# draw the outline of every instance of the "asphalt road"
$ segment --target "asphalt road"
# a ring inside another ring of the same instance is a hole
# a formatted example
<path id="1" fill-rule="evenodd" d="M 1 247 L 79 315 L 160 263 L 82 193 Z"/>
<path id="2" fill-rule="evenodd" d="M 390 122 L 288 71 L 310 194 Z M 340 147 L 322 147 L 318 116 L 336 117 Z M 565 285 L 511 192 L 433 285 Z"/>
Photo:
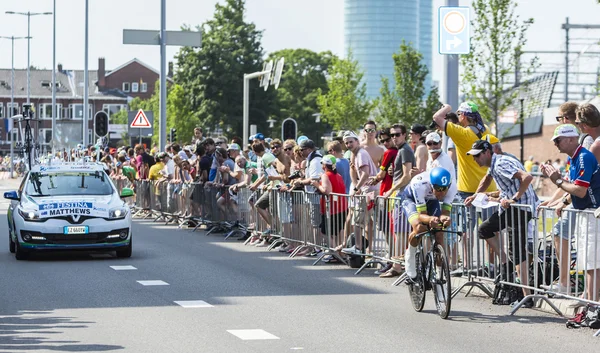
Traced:
<path id="1" fill-rule="evenodd" d="M 279 253 L 244 245 L 234 240 L 223 241 L 222 237 L 135 220 L 133 258 L 117 259 L 114 254 L 58 253 L 35 256 L 28 261 L 16 261 L 7 246 L 5 203 L 0 203 L 0 266 L 2 270 L 0 292 L 0 352 L 114 351 L 141 352 L 397 352 L 483 352 L 554 351 L 596 352 L 600 338 L 594 338 L 590 329 L 568 330 L 563 319 L 530 309 L 522 309 L 514 317 L 508 316 L 508 307 L 493 306 L 489 300 L 459 296 L 454 300 L 450 319 L 441 320 L 435 311 L 431 293 L 422 313 L 415 313 L 410 305 L 406 286 L 392 287 L 390 279 L 379 279 L 368 270 L 357 276 L 343 266 L 322 264 L 312 267 L 313 258 L 289 259 Z M 163 281 L 163 285 L 145 286 L 137 281 Z M 175 302 L 192 301 L 196 307 L 184 307 Z M 115 270 L 110 266 L 134 266 L 129 270 Z"/>

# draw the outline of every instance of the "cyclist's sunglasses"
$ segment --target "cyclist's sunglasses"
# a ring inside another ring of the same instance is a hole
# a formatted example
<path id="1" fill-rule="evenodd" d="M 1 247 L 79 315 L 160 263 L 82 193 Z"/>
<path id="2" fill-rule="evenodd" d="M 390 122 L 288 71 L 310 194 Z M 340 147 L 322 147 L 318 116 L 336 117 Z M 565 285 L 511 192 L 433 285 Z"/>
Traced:
<path id="1" fill-rule="evenodd" d="M 449 186 L 436 186 L 434 185 L 433 187 L 435 191 L 439 192 L 443 192 L 448 190 L 449 188 Z"/>

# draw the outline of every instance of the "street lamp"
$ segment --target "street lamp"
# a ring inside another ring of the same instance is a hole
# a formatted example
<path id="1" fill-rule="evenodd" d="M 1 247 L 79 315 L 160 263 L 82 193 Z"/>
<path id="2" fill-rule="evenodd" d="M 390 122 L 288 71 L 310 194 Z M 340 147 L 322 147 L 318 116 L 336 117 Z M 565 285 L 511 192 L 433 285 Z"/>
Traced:
<path id="1" fill-rule="evenodd" d="M 27 38 L 28 40 L 27 66 L 27 104 L 31 103 L 30 102 L 30 38 L 31 40 L 30 31 L 30 20 L 31 16 L 44 15 L 52 15 L 52 12 L 22 12 L 6 11 L 5 14 L 22 15 L 27 16 L 28 26 Z"/>
<path id="2" fill-rule="evenodd" d="M 10 144 L 10 160 L 11 158 L 10 167 L 10 178 L 13 179 L 14 165 L 13 161 L 14 159 L 14 153 L 13 146 L 14 142 L 12 138 L 12 125 L 13 123 L 12 118 L 15 114 L 14 113 L 14 56 L 14 40 L 25 39 L 31 39 L 28 37 L 0 36 L 0 39 L 10 39 L 11 41 L 12 54 L 11 69 L 11 108 L 10 115 L 6 115 L 9 120 L 10 118 L 10 124 L 8 133 Z"/>

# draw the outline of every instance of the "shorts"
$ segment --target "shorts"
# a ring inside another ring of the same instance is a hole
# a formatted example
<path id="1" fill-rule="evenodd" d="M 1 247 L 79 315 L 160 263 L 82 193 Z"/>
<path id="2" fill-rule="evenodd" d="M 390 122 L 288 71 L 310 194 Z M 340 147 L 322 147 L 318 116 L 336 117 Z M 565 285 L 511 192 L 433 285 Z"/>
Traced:
<path id="1" fill-rule="evenodd" d="M 527 259 L 528 224 L 532 217 L 532 213 L 521 209 L 513 209 L 509 208 L 500 215 L 498 211 L 494 213 L 478 227 L 478 235 L 480 239 L 489 239 L 494 237 L 495 233 L 506 228 L 508 231 L 508 251 L 509 257 L 515 264 L 519 264 Z"/>
<path id="2" fill-rule="evenodd" d="M 256 202 L 256 204 L 255 204 L 257 208 L 264 210 L 268 209 L 271 202 L 270 196 L 270 192 L 264 192 L 259 198 Z"/>
<path id="3" fill-rule="evenodd" d="M 277 205 L 279 218 L 281 223 L 284 224 L 292 223 L 293 221 L 292 201 L 292 197 L 289 193 L 285 192 L 279 192 L 276 197 L 277 197 Z"/>
<path id="4" fill-rule="evenodd" d="M 402 202 L 402 206 L 405 215 L 409 222 L 413 219 L 418 216 L 420 212 L 417 211 L 417 205 L 413 200 L 409 199 L 404 199 Z M 439 200 L 427 200 L 426 203 L 427 215 L 432 216 L 441 216 L 441 208 Z"/>
<path id="5" fill-rule="evenodd" d="M 321 208 L 320 204 L 310 204 L 310 221 L 312 226 L 315 227 L 319 227 L 321 223 Z"/>
<path id="6" fill-rule="evenodd" d="M 333 215 L 329 215 L 329 235 L 333 236 L 337 236 L 344 226 L 347 214 L 346 212 L 341 212 Z M 321 220 L 320 229 L 322 234 L 327 234 L 327 215 L 321 214 Z"/>
<path id="7" fill-rule="evenodd" d="M 561 216 L 553 226 L 552 231 L 553 236 L 559 236 L 563 239 L 568 240 L 572 238 L 575 231 L 576 221 L 575 212 L 562 212 Z"/>

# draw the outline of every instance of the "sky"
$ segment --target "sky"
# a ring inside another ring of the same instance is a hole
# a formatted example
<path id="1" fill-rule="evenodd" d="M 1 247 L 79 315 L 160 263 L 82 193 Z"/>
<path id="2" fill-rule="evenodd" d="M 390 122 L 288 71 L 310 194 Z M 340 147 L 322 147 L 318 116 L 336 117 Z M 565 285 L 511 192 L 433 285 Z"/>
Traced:
<path id="1" fill-rule="evenodd" d="M 343 12 L 344 0 L 247 0 L 247 20 L 255 23 L 259 29 L 264 30 L 263 47 L 267 53 L 286 48 L 305 48 L 315 51 L 329 50 L 338 55 L 344 55 L 343 34 Z M 122 29 L 160 29 L 160 0 L 89 0 L 89 68 L 95 71 L 99 57 L 106 57 L 106 69 L 113 69 L 135 57 L 159 70 L 160 61 L 159 46 L 122 45 Z M 564 50 L 565 34 L 560 25 L 569 17 L 571 23 L 584 24 L 600 24 L 600 5 L 594 0 L 518 0 L 518 14 L 523 18 L 535 17 L 535 22 L 528 33 L 528 42 L 526 50 Z M 56 0 L 57 63 L 62 63 L 65 69 L 84 69 L 84 32 L 85 0 Z M 22 0 L 18 1 L 0 0 L 0 36 L 27 36 L 27 16 L 6 15 L 4 11 L 35 12 L 52 11 L 53 0 Z M 178 30 L 183 23 L 195 26 L 212 17 L 216 0 L 167 0 L 167 30 Z M 32 16 L 31 21 L 31 64 L 43 68 L 52 68 L 53 16 Z M 432 77 L 436 81 L 443 81 L 443 56 L 437 53 L 437 7 L 444 5 L 445 0 L 433 0 L 435 28 L 432 29 L 434 38 Z M 25 68 L 27 61 L 27 40 L 15 41 L 15 68 Z M 0 68 L 11 68 L 10 40 L 0 40 Z M 579 30 L 572 33 L 573 37 L 593 37 L 600 40 L 600 30 Z M 587 71 L 596 71 L 599 65 L 597 58 L 580 65 L 587 66 Z M 542 61 L 560 63 L 564 60 L 562 56 L 543 56 Z M 167 47 L 167 55 L 171 61 L 179 48 Z M 471 0 L 460 0 L 460 6 L 470 6 Z M 392 0 L 397 1 L 417 1 L 413 0 Z M 596 45 L 594 51 L 600 50 Z"/>

